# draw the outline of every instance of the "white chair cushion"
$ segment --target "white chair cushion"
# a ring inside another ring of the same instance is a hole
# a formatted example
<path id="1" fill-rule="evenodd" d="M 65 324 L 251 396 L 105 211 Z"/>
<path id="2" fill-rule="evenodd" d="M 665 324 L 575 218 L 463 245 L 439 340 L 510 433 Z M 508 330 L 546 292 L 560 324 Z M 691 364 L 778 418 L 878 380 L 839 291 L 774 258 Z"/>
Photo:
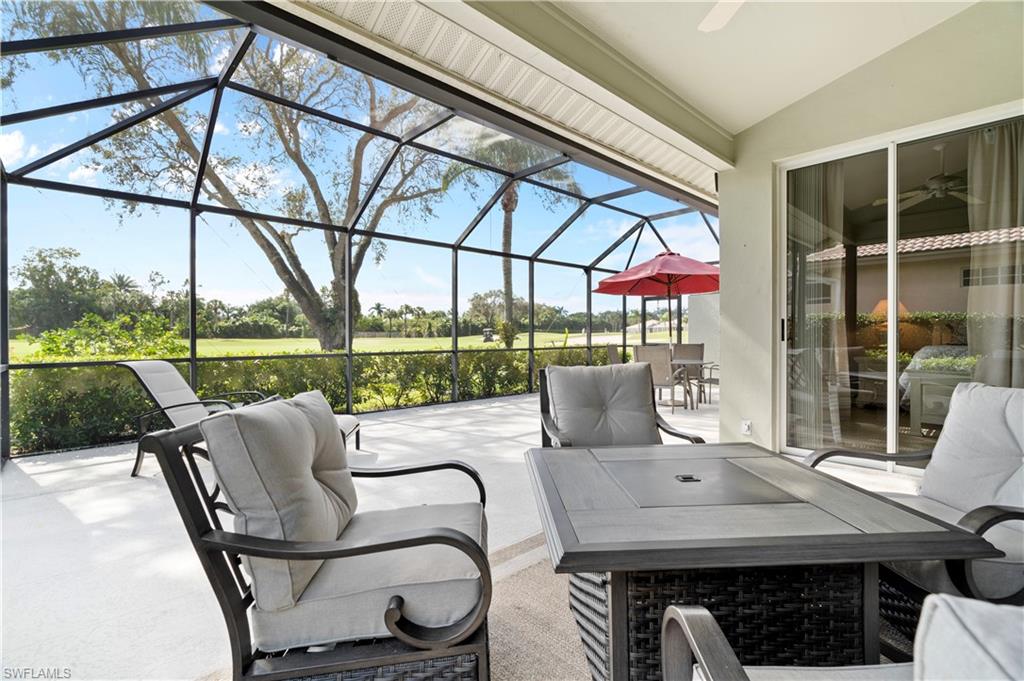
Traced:
<path id="1" fill-rule="evenodd" d="M 958 680 L 962 679 L 1012 681 L 1024 679 L 1024 608 L 944 595 L 932 595 L 925 600 L 914 643 L 914 678 L 920 681 Z"/>
<path id="2" fill-rule="evenodd" d="M 650 365 L 641 363 L 594 367 L 573 367 L 551 366 L 547 368 L 548 393 L 551 415 L 557 426 L 571 441 L 574 446 L 661 444 L 661 438 L 656 425 Z"/>
<path id="3" fill-rule="evenodd" d="M 949 411 L 922 480 L 921 494 L 965 511 L 989 504 L 1024 505 L 1024 389 L 993 387 L 977 383 L 960 383 L 954 390 Z"/>
<path id="4" fill-rule="evenodd" d="M 149 392 L 159 407 L 195 402 L 199 399 L 180 372 L 171 363 L 161 360 L 139 360 L 122 363 L 133 371 Z M 205 406 L 198 404 L 164 410 L 174 428 L 194 423 L 206 417 L 209 412 Z"/>
<path id="5" fill-rule="evenodd" d="M 341 433 L 346 440 L 359 428 L 359 421 L 356 416 L 344 414 L 336 414 L 335 417 L 338 427 Z"/>
<path id="6" fill-rule="evenodd" d="M 303 645 L 391 636 L 384 623 L 384 614 L 391 596 L 400 595 L 405 599 L 404 612 L 412 621 L 429 626 L 444 626 L 458 621 L 470 611 L 480 597 L 479 572 L 469 558 L 454 548 L 443 546 L 425 546 L 367 555 L 326 561 L 292 608 L 274 611 L 255 608 L 252 612 L 254 639 L 261 650 L 274 651 Z M 486 548 L 486 521 L 483 508 L 478 502 L 443 505 L 429 505 L 359 513 L 351 521 L 340 540 L 345 546 L 372 543 L 391 533 L 444 526 L 462 531 Z"/>
<path id="7" fill-rule="evenodd" d="M 797 667 L 775 666 L 752 666 L 744 668 L 751 681 L 913 681 L 913 663 L 895 664 L 846 666 L 842 667 Z M 706 681 L 698 666 L 693 674 L 694 681 Z"/>
<path id="8" fill-rule="evenodd" d="M 976 583 L 987 598 L 998 598 L 1012 594 L 1024 587 L 1024 522 L 1014 521 L 993 526 L 984 536 L 991 543 L 1007 555 L 1002 558 L 986 558 L 974 560 L 973 566 Z M 892 569 L 928 592 L 961 595 L 950 580 L 943 561 L 902 561 L 886 564 Z M 887 493 L 888 498 L 951 524 L 955 524 L 963 517 L 964 512 L 930 498 L 913 494 Z"/>
<path id="9" fill-rule="evenodd" d="M 339 537 L 356 510 L 357 498 L 346 458 L 345 445 L 330 406 L 319 391 L 300 394 L 289 400 L 271 401 L 213 415 L 200 422 L 216 478 L 235 517 L 234 524 L 236 532 L 253 536 L 294 541 L 333 541 Z M 260 558 L 245 558 L 245 564 L 252 578 L 255 601 L 262 610 L 274 610 L 293 606 L 320 567 L 320 561 L 288 561 Z"/>

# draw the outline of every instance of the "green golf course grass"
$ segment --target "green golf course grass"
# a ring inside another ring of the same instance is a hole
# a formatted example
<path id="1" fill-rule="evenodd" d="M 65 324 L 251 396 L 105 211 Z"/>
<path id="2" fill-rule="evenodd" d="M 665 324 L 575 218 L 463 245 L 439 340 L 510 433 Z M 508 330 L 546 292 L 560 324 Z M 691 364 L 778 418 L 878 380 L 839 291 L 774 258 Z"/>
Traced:
<path id="1" fill-rule="evenodd" d="M 221 356 L 270 355 L 286 353 L 317 353 L 321 351 L 318 342 L 311 338 L 249 339 L 214 338 L 198 340 L 198 356 L 216 357 Z M 401 338 L 397 337 L 363 338 L 356 337 L 353 346 L 355 352 L 375 352 L 443 350 L 451 349 L 451 338 Z M 15 364 L 32 362 L 34 353 L 38 351 L 38 346 L 25 339 L 15 339 L 10 341 L 11 362 Z M 536 332 L 534 341 L 536 350 L 557 349 L 566 341 L 564 333 Z M 479 334 L 458 337 L 459 350 L 501 348 L 500 341 L 485 343 Z M 618 341 L 622 337 L 617 333 L 594 333 L 593 342 L 595 346 Z M 586 342 L 584 334 L 569 334 L 568 345 L 582 345 Z M 514 348 L 528 349 L 528 334 L 520 333 Z M 640 343 L 639 336 L 631 334 L 627 340 L 628 344 Z M 653 335 L 647 340 L 655 341 Z"/>

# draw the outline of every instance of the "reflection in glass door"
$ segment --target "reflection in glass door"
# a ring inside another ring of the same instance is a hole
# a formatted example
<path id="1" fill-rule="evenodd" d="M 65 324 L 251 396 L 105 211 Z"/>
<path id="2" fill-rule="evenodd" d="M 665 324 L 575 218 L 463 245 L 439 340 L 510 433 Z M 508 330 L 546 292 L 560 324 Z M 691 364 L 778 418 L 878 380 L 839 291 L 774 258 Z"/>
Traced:
<path id="1" fill-rule="evenodd" d="M 974 381 L 997 386 L 1024 387 L 1024 176 L 1020 173 L 1024 159 L 1024 119 L 1017 119 L 897 147 L 898 187 L 897 256 L 900 311 L 899 328 L 899 448 L 905 451 L 932 446 L 945 420 L 953 390 L 959 382 Z"/>
<path id="2" fill-rule="evenodd" d="M 887 334 L 887 151 L 879 151 L 790 171 L 787 175 L 786 312 L 786 446 L 809 449 L 829 445 L 884 451 L 886 445 L 887 389 L 886 366 Z"/>
<path id="3" fill-rule="evenodd" d="M 965 381 L 1024 388 L 1024 120 L 1015 118 L 787 172 L 785 359 L 785 446 L 806 449 L 832 445 L 881 451 L 895 447 L 904 452 L 932 446 L 943 427 L 955 387 Z M 888 177 L 897 168 L 891 192 L 898 205 L 890 207 Z"/>

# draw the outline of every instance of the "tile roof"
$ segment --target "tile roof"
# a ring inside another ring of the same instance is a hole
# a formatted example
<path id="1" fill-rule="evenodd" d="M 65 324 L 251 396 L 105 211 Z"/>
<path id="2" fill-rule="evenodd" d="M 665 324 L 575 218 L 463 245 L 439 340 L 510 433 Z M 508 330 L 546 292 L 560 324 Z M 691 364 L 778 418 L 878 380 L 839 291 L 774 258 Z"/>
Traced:
<path id="1" fill-rule="evenodd" d="M 1011 227 L 993 230 L 984 230 L 898 240 L 897 249 L 899 254 L 926 252 L 964 248 L 992 244 L 1024 241 L 1024 227 Z M 840 244 L 824 250 L 808 255 L 807 260 L 820 262 L 840 260 L 844 259 L 844 246 Z M 887 251 L 887 243 L 879 243 L 857 246 L 857 258 L 886 255 Z"/>

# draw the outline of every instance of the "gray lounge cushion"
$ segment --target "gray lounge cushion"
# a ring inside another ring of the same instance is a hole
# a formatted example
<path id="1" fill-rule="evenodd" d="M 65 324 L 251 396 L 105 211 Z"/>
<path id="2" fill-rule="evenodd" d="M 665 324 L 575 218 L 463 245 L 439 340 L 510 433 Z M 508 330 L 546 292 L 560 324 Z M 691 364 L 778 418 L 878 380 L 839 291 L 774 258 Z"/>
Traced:
<path id="1" fill-rule="evenodd" d="M 343 437 L 347 440 L 359 427 L 359 421 L 356 416 L 344 414 L 336 414 L 335 417 L 338 427 Z"/>
<path id="2" fill-rule="evenodd" d="M 339 537 L 356 510 L 357 498 L 346 458 L 345 444 L 330 406 L 319 391 L 300 394 L 291 399 L 267 402 L 213 415 L 200 422 L 216 478 L 235 517 L 234 526 L 237 532 L 253 536 L 294 541 L 333 541 Z M 293 606 L 320 568 L 321 561 L 287 561 L 259 558 L 245 558 L 245 564 L 252 578 L 255 601 L 260 610 L 276 610 Z"/>
<path id="3" fill-rule="evenodd" d="M 139 360 L 122 362 L 121 364 L 130 368 L 136 375 L 150 393 L 158 405 L 172 405 L 196 402 L 199 398 L 179 371 L 171 363 L 160 360 Z M 165 410 L 173 426 L 177 427 L 197 422 L 208 415 L 208 409 L 199 403 Z"/>
<path id="4" fill-rule="evenodd" d="M 573 367 L 549 366 L 546 371 L 551 415 L 559 430 L 569 438 L 574 446 L 658 444 L 662 442 L 656 423 L 650 366 L 644 362 L 618 365 L 594 367 Z"/>
<path id="5" fill-rule="evenodd" d="M 383 553 L 325 561 L 294 607 L 273 611 L 257 608 L 251 613 L 255 643 L 263 650 L 274 651 L 302 645 L 390 636 L 384 624 L 384 614 L 391 596 L 400 595 L 405 599 L 404 612 L 413 621 L 429 626 L 443 626 L 456 622 L 470 611 L 480 596 L 479 573 L 469 558 L 456 549 L 444 546 L 426 546 Z M 483 508 L 479 503 L 418 506 L 357 513 L 340 539 L 343 545 L 374 543 L 389 534 L 435 527 L 448 527 L 465 533 L 486 548 L 486 521 Z"/>
<path id="6" fill-rule="evenodd" d="M 1013 681 L 1024 679 L 1024 608 L 944 595 L 932 595 L 925 600 L 914 643 L 914 678 L 921 681 L 983 680 Z"/>
<path id="7" fill-rule="evenodd" d="M 1024 389 L 986 386 L 980 383 L 961 383 L 955 388 L 946 420 L 922 479 L 921 494 L 965 512 L 987 504 L 1024 505 Z"/>
<path id="8" fill-rule="evenodd" d="M 1001 558 L 983 558 L 972 561 L 976 583 L 987 598 L 997 598 L 1010 595 L 1024 587 L 1024 532 L 1019 531 L 1020 523 L 1002 523 L 991 528 L 984 536 L 987 540 L 1007 555 Z M 895 571 L 929 592 L 961 595 L 949 578 L 943 561 L 904 561 L 887 564 Z M 963 511 L 924 496 L 911 494 L 887 493 L 888 498 L 951 524 L 956 524 L 964 515 Z"/>

